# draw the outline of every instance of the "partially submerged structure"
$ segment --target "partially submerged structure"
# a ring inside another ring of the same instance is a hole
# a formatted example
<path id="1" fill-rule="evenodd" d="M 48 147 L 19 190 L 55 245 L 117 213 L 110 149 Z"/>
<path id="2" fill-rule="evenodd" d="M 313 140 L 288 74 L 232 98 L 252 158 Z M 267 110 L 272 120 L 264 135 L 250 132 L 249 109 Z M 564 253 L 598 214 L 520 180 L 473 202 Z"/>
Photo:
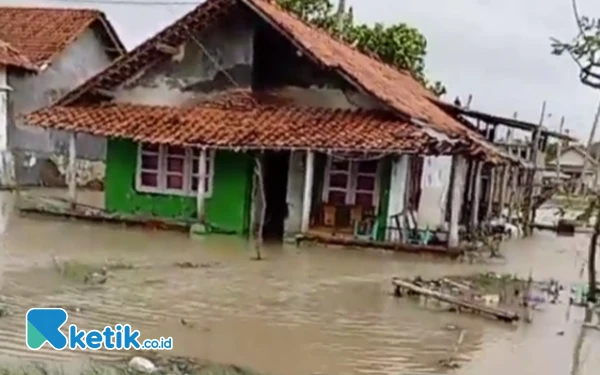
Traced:
<path id="1" fill-rule="evenodd" d="M 556 184 L 544 184 L 545 154 L 550 137 L 561 141 L 575 141 L 573 137 L 550 130 L 542 125 L 520 120 L 515 117 L 509 118 L 495 115 L 456 105 L 439 102 L 447 111 L 468 121 L 489 141 L 505 152 L 511 159 L 513 163 L 501 165 L 485 165 L 477 161 L 470 162 L 467 180 L 469 181 L 465 190 L 465 201 L 468 218 L 463 219 L 469 222 L 469 227 L 476 227 L 479 222 L 493 217 L 506 216 L 510 218 L 520 217 L 526 230 L 535 219 L 535 210 L 555 192 Z M 515 131 L 529 132 L 528 139 L 516 141 L 512 136 Z M 499 139 L 498 132 L 503 127 L 508 128 L 506 139 Z M 480 211 L 479 206 L 485 208 Z M 544 105 L 542 116 L 545 111 Z"/>
<path id="2" fill-rule="evenodd" d="M 44 168 L 48 166 L 47 160 L 56 154 L 66 153 L 68 145 L 68 136 L 60 132 L 30 127 L 24 121 L 23 116 L 35 110 L 50 105 L 86 80 L 106 67 L 126 51 L 103 12 L 94 10 L 12 7 L 0 7 L 0 155 L 0 186 L 14 186 L 16 181 L 21 185 L 41 185 L 50 181 L 44 181 Z M 77 141 L 78 155 L 86 159 L 103 160 L 105 148 L 104 139 L 82 134 Z M 15 164 L 13 156 L 18 160 Z"/>
<path id="3" fill-rule="evenodd" d="M 206 230 L 244 234 L 255 233 L 281 238 L 284 233 L 314 233 L 330 236 L 411 242 L 408 220 L 420 201 L 433 202 L 421 187 L 425 155 L 446 155 L 445 173 L 452 178 L 451 188 L 433 192 L 444 202 L 433 201 L 438 211 L 443 206 L 446 239 L 452 247 L 458 244 L 458 231 L 468 160 L 494 164 L 507 162 L 506 155 L 495 148 L 479 132 L 441 106 L 433 95 L 407 72 L 399 71 L 306 24 L 268 0 L 208 0 L 61 99 L 56 105 L 28 115 L 30 124 L 71 132 L 71 154 L 74 158 L 78 134 L 89 134 L 108 138 L 105 186 L 105 209 L 110 213 L 150 217 L 200 219 Z M 75 200 L 75 187 L 71 182 L 71 197 Z"/>

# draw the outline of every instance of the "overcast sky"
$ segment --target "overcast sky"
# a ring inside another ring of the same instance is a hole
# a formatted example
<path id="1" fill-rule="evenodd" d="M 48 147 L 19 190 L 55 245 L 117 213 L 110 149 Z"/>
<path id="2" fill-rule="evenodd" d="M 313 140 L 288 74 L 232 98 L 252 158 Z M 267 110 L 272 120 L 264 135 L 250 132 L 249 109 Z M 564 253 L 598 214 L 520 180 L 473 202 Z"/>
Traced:
<path id="1" fill-rule="evenodd" d="M 428 39 L 427 71 L 430 77 L 445 82 L 449 92 L 446 98 L 452 100 L 458 95 L 465 99 L 469 94 L 473 95 L 472 107 L 510 117 L 516 111 L 521 119 L 538 122 L 542 103 L 546 99 L 548 111 L 551 115 L 545 122 L 548 127 L 557 129 L 561 115 L 566 117 L 566 127 L 579 137 L 587 139 L 600 96 L 600 91 L 595 91 L 578 83 L 578 69 L 568 57 L 557 57 L 550 54 L 550 37 L 568 38 L 575 34 L 576 28 L 571 9 L 571 0 L 346 0 L 353 7 L 356 20 L 360 22 L 407 23 L 418 28 Z M 180 4 L 190 0 L 172 0 L 170 6 L 156 5 L 105 4 L 101 1 L 56 0 L 0 0 L 1 5 L 27 5 L 98 8 L 105 12 L 128 48 L 132 48 L 191 9 L 193 5 Z M 578 0 L 581 13 L 600 17 L 600 0 Z M 136 0 L 143 2 L 161 2 L 169 0 Z M 105 0 L 119 2 L 124 0 Z"/>

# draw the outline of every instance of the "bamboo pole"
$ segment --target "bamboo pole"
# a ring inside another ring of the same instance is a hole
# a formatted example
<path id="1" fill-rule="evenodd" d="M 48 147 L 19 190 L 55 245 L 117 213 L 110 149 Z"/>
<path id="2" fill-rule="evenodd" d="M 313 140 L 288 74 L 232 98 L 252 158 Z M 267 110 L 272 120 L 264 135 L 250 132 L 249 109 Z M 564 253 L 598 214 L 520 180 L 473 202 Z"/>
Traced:
<path id="1" fill-rule="evenodd" d="M 562 141 L 563 140 L 559 139 L 557 144 L 556 161 L 556 169 L 557 177 L 558 181 L 560 181 L 561 175 L 561 171 L 560 158 L 562 151 Z M 565 117 L 563 116 L 560 123 L 559 128 L 559 134 L 562 135 L 563 131 L 564 121 L 565 123 Z"/>
<path id="2" fill-rule="evenodd" d="M 591 149 L 597 128 L 598 123 L 600 119 L 600 100 L 599 100 L 597 109 L 594 118 L 587 145 L 586 151 L 589 155 Z M 585 182 L 585 177 L 588 167 L 588 159 L 584 158 L 583 166 L 579 184 L 583 193 L 586 194 L 587 192 L 587 188 Z"/>
<path id="3" fill-rule="evenodd" d="M 535 216 L 533 203 L 534 186 L 536 174 L 538 169 L 537 166 L 537 162 L 539 150 L 539 145 L 542 127 L 546 112 L 546 101 L 543 101 L 539 124 L 534 131 L 532 138 L 531 149 L 531 156 L 530 160 L 533 164 L 533 170 L 528 171 L 527 180 L 525 187 L 526 191 L 525 196 L 525 203 L 523 208 L 524 228 L 524 232 L 525 236 L 531 235 L 532 231 L 531 225 L 533 224 L 534 216 Z"/>

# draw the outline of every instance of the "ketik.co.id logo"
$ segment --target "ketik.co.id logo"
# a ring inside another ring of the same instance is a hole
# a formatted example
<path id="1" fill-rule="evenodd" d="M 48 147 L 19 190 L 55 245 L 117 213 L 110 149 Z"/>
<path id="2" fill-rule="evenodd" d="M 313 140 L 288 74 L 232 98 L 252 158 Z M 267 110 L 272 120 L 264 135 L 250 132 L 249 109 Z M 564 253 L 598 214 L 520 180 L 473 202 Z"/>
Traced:
<path id="1" fill-rule="evenodd" d="M 127 350 L 131 349 L 146 350 L 172 350 L 173 341 L 171 337 L 156 339 L 147 339 L 140 343 L 139 338 L 140 334 L 139 330 L 133 330 L 129 324 L 118 324 L 113 327 L 107 326 L 101 331 L 95 330 L 84 331 L 79 329 L 73 323 L 69 327 L 67 336 L 60 330 L 68 319 L 68 313 L 62 308 L 31 308 L 26 315 L 26 346 L 32 350 L 37 350 L 43 347 L 46 342 L 56 350 L 62 350 L 67 348 L 72 350 L 85 349 L 97 350 L 103 348 L 110 350 Z"/>

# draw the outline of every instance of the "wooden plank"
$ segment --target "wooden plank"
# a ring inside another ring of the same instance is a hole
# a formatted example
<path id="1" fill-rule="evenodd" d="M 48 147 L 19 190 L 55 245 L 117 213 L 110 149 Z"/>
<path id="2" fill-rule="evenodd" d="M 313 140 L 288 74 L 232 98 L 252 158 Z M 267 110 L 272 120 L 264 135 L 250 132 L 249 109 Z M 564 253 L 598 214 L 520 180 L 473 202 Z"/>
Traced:
<path id="1" fill-rule="evenodd" d="M 425 253 L 448 256 L 455 258 L 463 254 L 463 249 L 456 247 L 448 247 L 441 245 L 417 245 L 392 242 L 368 240 L 337 236 L 330 236 L 313 233 L 304 233 L 296 236 L 296 243 L 299 244 L 305 241 L 344 246 L 345 247 L 357 247 L 381 249 L 400 252 L 419 253 Z"/>
<path id="2" fill-rule="evenodd" d="M 500 320 L 507 322 L 511 322 L 519 320 L 519 315 L 514 312 L 484 305 L 478 303 L 467 301 L 448 295 L 421 287 L 409 282 L 404 281 L 395 277 L 391 282 L 398 288 L 403 288 L 424 296 L 440 300 L 475 312 L 484 313 L 495 317 Z"/>

